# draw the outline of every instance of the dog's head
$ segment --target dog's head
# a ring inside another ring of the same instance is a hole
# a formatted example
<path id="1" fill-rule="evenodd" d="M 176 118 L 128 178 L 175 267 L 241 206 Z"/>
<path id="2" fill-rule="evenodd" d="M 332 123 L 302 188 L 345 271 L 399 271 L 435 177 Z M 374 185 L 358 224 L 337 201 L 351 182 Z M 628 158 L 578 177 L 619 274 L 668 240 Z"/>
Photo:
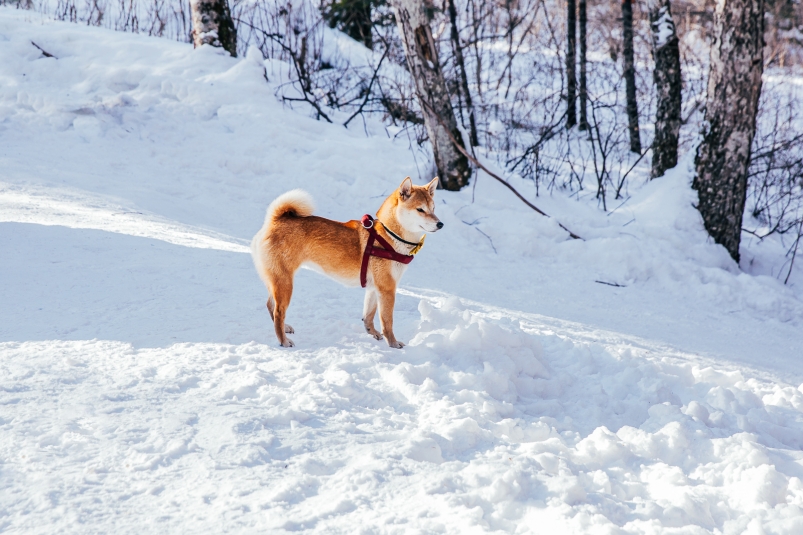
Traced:
<path id="1" fill-rule="evenodd" d="M 437 176 L 428 184 L 424 186 L 414 186 L 410 177 L 406 177 L 397 191 L 398 201 L 396 212 L 396 217 L 401 226 L 410 233 L 436 232 L 442 228 L 443 224 L 435 214 L 434 196 L 438 180 Z"/>

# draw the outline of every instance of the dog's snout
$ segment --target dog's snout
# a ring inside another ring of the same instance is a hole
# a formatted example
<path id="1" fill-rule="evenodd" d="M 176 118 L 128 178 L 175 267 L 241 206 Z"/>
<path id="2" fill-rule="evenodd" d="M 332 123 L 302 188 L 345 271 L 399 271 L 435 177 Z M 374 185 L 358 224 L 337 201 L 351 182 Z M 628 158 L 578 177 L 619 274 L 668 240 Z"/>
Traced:
<path id="1" fill-rule="evenodd" d="M 439 221 L 436 225 L 437 228 L 439 229 L 443 228 L 444 224 L 444 223 Z"/>

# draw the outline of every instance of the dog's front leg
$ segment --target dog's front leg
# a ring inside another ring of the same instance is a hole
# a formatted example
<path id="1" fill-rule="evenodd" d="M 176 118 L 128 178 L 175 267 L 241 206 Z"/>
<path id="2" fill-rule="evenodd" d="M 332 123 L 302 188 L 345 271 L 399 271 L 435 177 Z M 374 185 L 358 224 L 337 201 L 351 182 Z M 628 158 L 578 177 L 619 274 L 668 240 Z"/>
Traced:
<path id="1" fill-rule="evenodd" d="M 382 334 L 374 328 L 374 318 L 377 310 L 378 302 L 378 298 L 376 290 L 370 288 L 366 290 L 364 305 L 363 320 L 366 331 L 378 340 L 382 340 Z"/>
<path id="2" fill-rule="evenodd" d="M 379 300 L 380 321 L 383 334 L 389 346 L 395 348 L 403 348 L 405 344 L 396 340 L 393 331 L 393 314 L 395 303 L 395 295 L 396 291 L 395 284 L 382 287 L 377 287 Z"/>

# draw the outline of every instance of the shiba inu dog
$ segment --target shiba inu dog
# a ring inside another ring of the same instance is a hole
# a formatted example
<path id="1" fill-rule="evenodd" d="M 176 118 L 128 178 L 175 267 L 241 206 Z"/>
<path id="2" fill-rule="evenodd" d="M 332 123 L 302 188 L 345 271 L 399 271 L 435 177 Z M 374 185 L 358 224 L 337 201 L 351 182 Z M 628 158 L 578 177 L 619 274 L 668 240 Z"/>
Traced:
<path id="1" fill-rule="evenodd" d="M 401 348 L 405 345 L 396 339 L 393 332 L 393 312 L 397 285 L 412 257 L 421 247 L 425 233 L 435 232 L 444 226 L 435 214 L 434 196 L 438 177 L 425 186 L 416 186 L 408 176 L 380 207 L 375 220 L 366 214 L 361 221 L 337 222 L 312 215 L 314 208 L 312 197 L 303 190 L 290 191 L 276 198 L 268 207 L 264 224 L 250 244 L 256 270 L 268 289 L 267 307 L 273 321 L 276 335 L 282 346 L 291 348 L 294 344 L 286 335 L 295 331 L 285 323 L 285 317 L 292 295 L 294 274 L 302 266 L 309 267 L 349 286 L 364 286 L 366 290 L 363 313 L 363 320 L 366 331 L 379 341 L 384 337 L 390 347 Z M 378 306 L 380 314 L 381 334 L 373 324 Z M 381 247 L 373 246 L 376 240 Z"/>

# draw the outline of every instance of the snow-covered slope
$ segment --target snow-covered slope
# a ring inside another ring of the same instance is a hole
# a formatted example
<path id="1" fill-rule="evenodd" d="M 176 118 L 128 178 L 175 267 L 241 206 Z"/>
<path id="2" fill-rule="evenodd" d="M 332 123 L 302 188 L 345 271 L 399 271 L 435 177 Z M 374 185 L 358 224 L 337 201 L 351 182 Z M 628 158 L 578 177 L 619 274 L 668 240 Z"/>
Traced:
<path id="1" fill-rule="evenodd" d="M 41 20 L 29 13 L 0 8 L 0 531 L 34 533 L 191 533 L 307 531 L 325 533 L 794 533 L 803 529 L 803 377 L 798 362 L 803 349 L 803 306 L 797 286 L 783 286 L 772 275 L 774 256 L 749 248 L 745 256 L 769 275 L 741 273 L 724 251 L 706 240 L 688 188 L 688 159 L 670 175 L 641 188 L 609 216 L 583 200 L 541 197 L 536 202 L 587 241 L 569 241 L 554 221 L 533 214 L 485 175 L 473 192 L 438 193 L 438 216 L 446 223 L 408 269 L 397 304 L 397 334 L 409 347 L 394 351 L 364 334 L 360 320 L 362 294 L 310 272 L 299 272 L 288 320 L 296 329 L 294 350 L 278 348 L 264 308 L 265 293 L 244 246 L 261 224 L 267 203 L 281 192 L 300 186 L 314 194 L 323 216 L 346 220 L 374 211 L 405 175 L 429 179 L 404 142 L 390 140 L 377 123 L 350 129 L 324 124 L 282 107 L 273 94 L 283 65 L 264 63 L 253 53 L 240 60 L 173 42 Z M 56 57 L 44 58 L 32 41 Z M 515 185 L 534 198 L 526 182 Z"/>

